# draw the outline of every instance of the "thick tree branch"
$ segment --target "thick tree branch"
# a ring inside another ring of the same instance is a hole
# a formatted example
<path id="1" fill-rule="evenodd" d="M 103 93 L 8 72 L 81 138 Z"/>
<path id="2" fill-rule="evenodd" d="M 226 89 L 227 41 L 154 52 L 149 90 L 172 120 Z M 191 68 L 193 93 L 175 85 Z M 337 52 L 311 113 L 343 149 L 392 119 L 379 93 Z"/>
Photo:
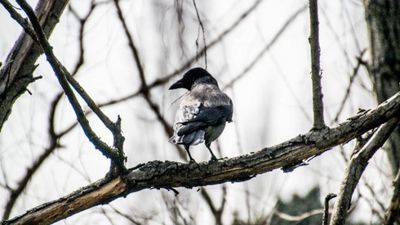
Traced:
<path id="1" fill-rule="evenodd" d="M 238 182 L 250 179 L 258 175 L 322 153 L 337 145 L 344 144 L 394 117 L 400 117 L 400 92 L 373 110 L 366 111 L 351 118 L 347 121 L 334 128 L 317 131 L 311 131 L 275 146 L 263 149 L 254 153 L 212 162 L 184 164 L 183 163 L 154 161 L 142 164 L 130 170 L 128 174 L 111 180 L 103 179 L 55 201 L 46 203 L 25 213 L 18 217 L 2 223 L 3 225 L 14 224 L 49 224 L 67 217 L 86 209 L 97 205 L 107 203 L 117 198 L 126 196 L 127 194 L 150 188 L 159 188 L 184 187 L 188 188 L 230 182 Z"/>
<path id="2" fill-rule="evenodd" d="M 369 159 L 373 156 L 376 151 L 383 145 L 399 122 L 399 118 L 396 117 L 391 119 L 386 123 L 379 128 L 365 145 L 358 151 L 353 155 L 346 170 L 344 179 L 338 195 L 338 199 L 335 203 L 334 210 L 332 214 L 332 219 L 330 223 L 332 225 L 341 225 L 345 223 L 347 216 L 347 212 L 350 206 L 352 195 L 356 187 L 363 172 L 368 164 Z"/>
<path id="3" fill-rule="evenodd" d="M 314 120 L 313 129 L 321 129 L 326 127 L 324 120 L 324 113 L 323 104 L 322 97 L 323 99 L 321 84 L 320 56 L 319 35 L 319 30 L 318 26 L 319 22 L 318 17 L 318 0 L 309 0 L 310 24 L 310 35 L 309 39 L 311 50 L 311 70 L 313 101 L 313 108 Z"/>

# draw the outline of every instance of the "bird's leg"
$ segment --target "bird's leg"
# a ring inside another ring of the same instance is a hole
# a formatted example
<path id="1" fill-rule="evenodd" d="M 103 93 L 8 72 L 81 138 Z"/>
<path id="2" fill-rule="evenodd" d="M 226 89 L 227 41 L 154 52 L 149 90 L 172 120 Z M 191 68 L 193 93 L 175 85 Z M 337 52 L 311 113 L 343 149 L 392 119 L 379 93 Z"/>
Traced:
<path id="1" fill-rule="evenodd" d="M 210 147 L 210 144 L 212 143 L 206 143 L 206 146 L 209 151 L 211 154 L 211 161 L 217 161 L 217 158 L 212 151 Z"/>
<path id="2" fill-rule="evenodd" d="M 190 145 L 185 145 L 184 148 L 186 151 L 190 159 L 190 162 L 196 162 L 191 155 L 189 149 Z"/>

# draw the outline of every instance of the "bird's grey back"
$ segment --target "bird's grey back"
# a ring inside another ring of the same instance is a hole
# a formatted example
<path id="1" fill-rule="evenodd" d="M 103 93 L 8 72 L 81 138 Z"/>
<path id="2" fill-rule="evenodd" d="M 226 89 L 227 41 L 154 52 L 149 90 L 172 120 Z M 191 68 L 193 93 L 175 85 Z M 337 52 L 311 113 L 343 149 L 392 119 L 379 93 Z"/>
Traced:
<path id="1" fill-rule="evenodd" d="M 188 145 L 195 145 L 204 142 L 205 138 L 210 138 L 213 140 L 207 140 L 210 142 L 216 139 L 221 134 L 226 121 L 232 121 L 233 108 L 231 99 L 224 93 L 220 91 L 217 85 L 211 84 L 197 84 L 183 97 L 176 115 L 174 129 L 174 136 L 170 139 L 172 143 Z M 177 133 L 184 128 L 187 128 L 182 123 L 192 120 L 198 115 L 203 108 L 214 108 L 216 107 L 224 107 L 223 115 L 214 115 L 219 117 L 223 116 L 220 124 L 218 124 L 218 132 L 215 132 L 211 135 L 206 135 L 206 129 L 199 129 L 181 136 Z"/>

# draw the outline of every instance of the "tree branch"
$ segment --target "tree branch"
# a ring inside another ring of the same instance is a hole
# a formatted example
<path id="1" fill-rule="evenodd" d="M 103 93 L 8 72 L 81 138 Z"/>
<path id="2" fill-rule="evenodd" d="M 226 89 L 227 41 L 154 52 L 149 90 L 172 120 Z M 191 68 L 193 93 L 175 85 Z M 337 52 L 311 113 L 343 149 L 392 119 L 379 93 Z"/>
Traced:
<path id="1" fill-rule="evenodd" d="M 324 120 L 324 115 L 323 104 L 322 97 L 323 99 L 321 84 L 320 56 L 319 35 L 319 30 L 318 26 L 319 22 L 318 17 L 318 0 L 309 0 L 310 22 L 310 35 L 309 39 L 311 50 L 311 64 L 312 82 L 313 104 L 313 108 L 314 120 L 313 129 L 322 129 L 326 127 Z"/>
<path id="2" fill-rule="evenodd" d="M 389 137 L 394 128 L 398 125 L 399 118 L 397 117 L 391 119 L 386 123 L 379 128 L 365 145 L 358 151 L 353 155 L 346 170 L 344 179 L 338 195 L 338 199 L 335 203 L 334 210 L 332 214 L 332 219 L 330 223 L 332 225 L 340 225 L 345 224 L 346 219 L 347 215 L 347 211 L 350 205 L 351 201 L 352 195 L 358 183 L 361 176 L 367 165 L 369 160 L 374 154 L 385 142 Z"/>
<path id="3" fill-rule="evenodd" d="M 86 135 L 96 148 L 100 150 L 106 157 L 111 159 L 118 167 L 120 171 L 126 170 L 124 163 L 125 158 L 122 149 L 122 143 L 124 139 L 121 133 L 120 126 L 120 117 L 115 124 L 97 107 L 95 103 L 74 78 L 69 73 L 63 65 L 59 61 L 54 54 L 52 48 L 48 42 L 35 14 L 30 6 L 26 2 L 25 0 L 17 0 L 18 3 L 27 15 L 32 25 L 41 46 L 57 78 L 73 108 L 79 122 Z M 97 136 L 90 126 L 76 97 L 69 85 L 69 82 L 85 101 L 88 105 L 96 114 L 103 123 L 112 133 L 114 137 L 114 143 L 115 149 L 110 147 Z"/>
<path id="4" fill-rule="evenodd" d="M 47 224 L 52 223 L 94 206 L 107 203 L 119 197 L 124 197 L 128 194 L 151 188 L 191 187 L 217 184 L 228 182 L 238 182 L 250 179 L 258 175 L 293 163 L 310 157 L 319 155 L 335 146 L 345 143 L 382 124 L 394 117 L 400 117 L 400 92 L 376 108 L 350 118 L 345 122 L 334 128 L 315 131 L 311 131 L 275 146 L 263 149 L 254 153 L 212 162 L 184 164 L 183 163 L 154 161 L 139 165 L 129 170 L 128 174 L 111 180 L 106 178 L 98 181 L 56 201 L 46 203 L 29 211 L 22 215 L 8 221 L 4 221 L 1 225 L 18 224 Z"/>

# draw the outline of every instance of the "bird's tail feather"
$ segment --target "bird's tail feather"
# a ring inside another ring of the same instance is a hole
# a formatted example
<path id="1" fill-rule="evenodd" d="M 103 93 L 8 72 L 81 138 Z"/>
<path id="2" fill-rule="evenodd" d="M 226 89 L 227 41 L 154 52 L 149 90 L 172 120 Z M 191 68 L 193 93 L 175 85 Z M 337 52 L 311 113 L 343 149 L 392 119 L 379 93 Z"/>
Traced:
<path id="1" fill-rule="evenodd" d="M 194 132 L 180 136 L 179 136 L 176 134 L 173 135 L 169 140 L 169 142 L 174 144 L 191 145 L 196 145 L 204 142 L 204 137 L 205 131 L 203 130 L 199 130 Z"/>

